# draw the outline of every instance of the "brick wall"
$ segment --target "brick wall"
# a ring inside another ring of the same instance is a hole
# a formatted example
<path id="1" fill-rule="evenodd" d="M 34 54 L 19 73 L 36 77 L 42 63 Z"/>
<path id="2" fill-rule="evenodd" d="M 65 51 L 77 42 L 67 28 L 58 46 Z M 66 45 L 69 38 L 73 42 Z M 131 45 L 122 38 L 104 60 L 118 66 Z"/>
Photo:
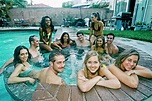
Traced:
<path id="1" fill-rule="evenodd" d="M 62 25 L 64 23 L 63 19 L 68 18 L 85 18 L 87 17 L 90 18 L 92 12 L 99 12 L 99 13 L 101 17 L 101 19 L 110 19 L 112 17 L 113 11 L 111 11 L 108 9 L 97 9 L 83 8 L 79 9 L 81 8 L 56 8 L 44 7 L 46 8 L 42 7 L 44 8 L 14 8 L 9 10 L 9 15 L 11 18 L 11 24 L 14 25 L 14 19 L 23 19 L 27 21 L 32 25 L 39 25 L 40 22 L 42 17 L 46 15 L 50 16 L 52 18 L 54 26 L 55 25 Z"/>

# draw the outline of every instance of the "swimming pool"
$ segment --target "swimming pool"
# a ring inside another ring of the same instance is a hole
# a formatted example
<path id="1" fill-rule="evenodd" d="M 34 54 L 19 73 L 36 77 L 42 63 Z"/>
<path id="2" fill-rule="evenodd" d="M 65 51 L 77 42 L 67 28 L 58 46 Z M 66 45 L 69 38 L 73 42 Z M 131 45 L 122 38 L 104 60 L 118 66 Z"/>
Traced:
<path id="1" fill-rule="evenodd" d="M 1 39 L 0 48 L 1 49 L 0 54 L 1 58 L 0 59 L 0 66 L 2 66 L 6 61 L 12 57 L 13 57 L 13 53 L 15 48 L 19 45 L 23 45 L 27 47 L 29 47 L 29 42 L 28 40 L 29 36 L 34 35 L 40 36 L 38 31 L 0 31 L 0 41 Z M 83 59 L 88 49 L 89 48 L 84 48 L 85 51 L 82 51 L 82 47 L 80 51 L 78 47 L 77 49 L 73 49 L 70 51 L 70 55 L 67 59 L 66 64 L 64 71 L 64 72 L 59 74 L 64 80 L 68 85 L 75 85 L 77 84 L 76 75 L 78 71 L 82 68 L 82 65 Z M 1 89 L 0 96 L 0 101 L 12 101 L 12 100 L 9 94 L 5 88 L 5 85 L 3 79 L 3 75 L 1 75 L 0 78 L 0 91 Z M 65 50 L 63 51 L 69 51 L 69 49 Z M 76 60 L 78 61 L 75 61 Z"/>

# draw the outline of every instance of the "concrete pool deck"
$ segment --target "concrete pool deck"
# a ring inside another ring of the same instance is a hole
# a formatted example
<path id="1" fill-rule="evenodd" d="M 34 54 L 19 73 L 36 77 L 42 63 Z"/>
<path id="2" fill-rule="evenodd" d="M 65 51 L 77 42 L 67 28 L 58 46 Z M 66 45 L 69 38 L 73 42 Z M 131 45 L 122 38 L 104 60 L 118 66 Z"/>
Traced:
<path id="1" fill-rule="evenodd" d="M 62 86 L 43 84 L 38 86 L 36 91 L 24 84 L 6 85 L 7 90 L 14 98 L 15 99 L 19 101 L 31 101 L 33 96 L 33 100 L 36 101 L 40 101 L 49 99 L 49 101 L 93 101 L 103 101 L 108 100 L 108 101 L 112 100 L 116 101 L 120 100 L 137 101 L 135 100 L 141 101 L 145 100 L 148 101 L 152 100 L 152 80 L 143 78 L 138 78 L 140 79 L 139 86 L 137 89 L 133 89 L 126 86 L 122 84 L 122 88 L 117 90 L 110 89 L 102 87 L 97 87 L 99 86 L 94 87 L 90 92 L 86 93 L 81 93 L 77 87 L 77 86 L 72 85 L 70 86 Z M 151 59 L 152 61 L 152 56 L 143 50 L 145 50 L 148 48 L 144 48 L 142 51 L 140 46 L 133 45 L 130 43 L 134 41 L 133 40 L 120 38 L 119 40 L 119 37 L 115 43 L 119 46 L 125 49 L 128 48 L 135 48 L 140 53 L 141 57 L 139 63 L 139 64 L 147 67 L 151 69 L 152 71 L 152 64 Z M 70 36 L 76 37 L 76 35 L 75 33 L 81 28 L 70 28 L 62 27 L 64 28 L 58 27 L 58 30 L 55 38 L 60 38 L 61 34 L 65 31 L 69 32 L 70 34 Z M 150 43 L 150 46 L 148 43 L 148 47 L 150 47 L 152 47 Z M 144 44 L 140 43 L 142 45 L 146 47 Z M 53 91 L 49 90 L 47 89 L 53 89 Z M 5 81 L 7 81 L 7 78 L 5 78 Z M 126 40 L 126 44 L 124 43 Z M 32 94 L 34 93 L 34 97 Z M 51 95 L 49 97 L 47 95 Z M 37 26 L 36 29 L 38 30 Z"/>

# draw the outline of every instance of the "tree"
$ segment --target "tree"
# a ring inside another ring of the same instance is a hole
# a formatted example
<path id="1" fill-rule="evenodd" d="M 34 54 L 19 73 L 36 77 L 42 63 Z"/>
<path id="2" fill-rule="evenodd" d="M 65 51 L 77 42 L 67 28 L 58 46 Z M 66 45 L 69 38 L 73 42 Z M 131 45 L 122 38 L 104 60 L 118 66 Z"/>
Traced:
<path id="1" fill-rule="evenodd" d="M 10 20 L 10 17 L 8 15 L 8 10 L 14 7 L 25 8 L 27 5 L 27 1 L 25 0 L 0 0 L 0 19 L 3 19 Z"/>
<path id="2" fill-rule="evenodd" d="M 63 2 L 62 4 L 62 8 L 70 8 L 74 5 L 72 1 L 67 1 L 69 2 Z"/>
<path id="3" fill-rule="evenodd" d="M 92 8 L 105 8 L 109 6 L 109 2 L 97 2 L 95 3 L 91 3 L 93 4 L 89 7 Z"/>

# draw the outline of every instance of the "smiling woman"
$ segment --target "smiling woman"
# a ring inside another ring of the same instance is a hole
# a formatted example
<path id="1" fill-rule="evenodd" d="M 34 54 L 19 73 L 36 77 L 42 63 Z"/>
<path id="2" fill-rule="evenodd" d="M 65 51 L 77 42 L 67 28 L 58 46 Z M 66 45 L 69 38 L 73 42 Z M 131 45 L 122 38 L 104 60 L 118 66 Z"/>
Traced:
<path id="1" fill-rule="evenodd" d="M 110 65 L 109 68 L 110 71 L 123 83 L 132 88 L 136 88 L 138 87 L 139 79 L 138 81 L 138 76 L 141 76 L 147 78 L 152 78 L 152 71 L 149 69 L 145 67 L 138 65 L 139 58 L 140 58 L 139 54 L 136 50 L 132 49 L 128 50 L 126 50 L 120 54 L 118 58 L 116 59 L 115 64 Z"/>
<path id="2" fill-rule="evenodd" d="M 99 54 L 95 51 L 89 51 L 86 55 L 85 59 L 84 60 L 84 69 L 80 70 L 78 73 L 78 85 L 81 91 L 83 92 L 87 92 L 96 85 L 110 88 L 116 89 L 120 88 L 120 83 L 116 77 L 107 69 L 105 65 L 100 62 Z M 105 77 L 109 80 L 107 80 L 103 77 Z"/>

